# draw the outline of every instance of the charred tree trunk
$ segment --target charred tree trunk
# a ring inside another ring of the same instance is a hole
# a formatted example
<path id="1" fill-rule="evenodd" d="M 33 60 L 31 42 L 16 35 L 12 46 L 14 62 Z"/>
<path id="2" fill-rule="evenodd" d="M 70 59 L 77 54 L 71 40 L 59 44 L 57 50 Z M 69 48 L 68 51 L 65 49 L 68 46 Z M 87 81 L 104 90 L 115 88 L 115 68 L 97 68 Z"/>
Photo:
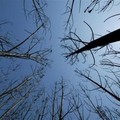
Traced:
<path id="1" fill-rule="evenodd" d="M 102 46 L 100 47 L 104 46 L 103 47 L 109 44 L 110 43 L 112 43 L 120 40 L 120 29 L 119 29 L 117 30 L 116 30 L 110 33 L 95 40 L 90 42 L 86 45 L 83 47 L 69 54 L 67 57 L 69 57 L 75 54 L 78 54 L 84 51 L 90 50 L 94 48 Z"/>

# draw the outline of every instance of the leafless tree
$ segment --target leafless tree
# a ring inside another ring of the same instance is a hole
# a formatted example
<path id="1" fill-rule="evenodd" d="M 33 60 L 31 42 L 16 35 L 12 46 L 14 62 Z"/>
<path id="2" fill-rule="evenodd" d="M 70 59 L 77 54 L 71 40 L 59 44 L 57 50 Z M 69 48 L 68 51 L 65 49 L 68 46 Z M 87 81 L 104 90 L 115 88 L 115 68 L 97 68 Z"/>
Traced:
<path id="1" fill-rule="evenodd" d="M 27 20 L 31 18 L 34 21 L 35 25 L 33 23 L 33 25 L 35 29 L 32 33 L 28 30 L 26 31 L 27 37 L 22 40 L 19 41 L 10 36 L 9 31 L 1 32 L 0 35 L 0 56 L 1 60 L 0 71 L 0 79 L 1 77 L 0 84 L 0 119 L 29 119 L 29 117 L 34 118 L 35 113 L 39 110 L 39 114 L 38 119 L 39 119 L 41 115 L 40 114 L 44 115 L 44 106 L 46 106 L 47 98 L 45 98 L 45 94 L 44 90 L 40 84 L 43 77 L 45 73 L 46 68 L 49 64 L 50 62 L 48 58 L 47 58 L 50 53 L 51 53 L 51 49 L 42 47 L 43 42 L 46 35 L 49 30 L 50 26 L 50 22 L 48 17 L 47 16 L 44 11 L 44 7 L 46 7 L 46 3 L 45 1 L 33 0 L 29 1 L 25 0 L 23 0 L 24 12 Z M 24 64 L 23 60 L 24 61 L 28 64 L 29 68 L 26 68 L 26 72 L 23 76 L 19 75 L 23 68 Z M 2 21 L 1 21 L 0 25 L 0 29 L 4 29 L 4 25 L 10 24 L 10 22 Z M 39 108 L 35 109 L 35 108 L 39 102 L 40 103 L 42 107 L 42 109 Z M 28 10 L 28 2 L 31 3 L 32 9 Z M 31 71 L 27 72 L 27 69 L 30 69 L 31 67 Z M 43 99 L 44 100 L 44 104 L 41 104 Z M 4 62 L 6 62 L 6 66 L 5 64 Z M 32 62 L 32 66 L 31 64 L 30 62 Z M 4 63 L 4 65 L 1 64 Z M 32 111 L 35 110 L 34 112 Z"/>
<path id="2" fill-rule="evenodd" d="M 101 1 L 103 0 L 90 0 L 92 1 L 87 1 L 87 3 L 88 3 L 86 8 L 84 8 L 84 12 L 86 12 L 90 13 L 94 11 L 95 11 L 99 12 L 97 13 L 104 12 L 109 9 L 112 9 L 113 6 L 118 6 L 120 4 L 119 1 L 111 0 Z M 65 14 L 68 14 L 68 18 L 66 22 L 65 28 L 68 29 L 66 28 L 71 28 L 73 26 L 74 22 L 74 16 L 73 18 L 74 14 L 74 8 L 75 10 L 77 6 L 74 5 L 77 3 L 79 9 L 79 13 L 81 10 L 82 2 L 83 1 L 79 0 L 79 4 L 78 1 L 72 0 L 67 0 Z M 120 13 L 116 13 L 118 14 L 115 14 L 107 18 L 105 21 L 113 17 L 119 16 L 120 14 Z"/>
<path id="3" fill-rule="evenodd" d="M 84 22 L 87 24 L 91 31 L 92 41 L 88 42 L 82 40 L 79 34 L 78 35 L 75 29 L 73 32 L 72 28 L 74 26 L 74 17 L 72 18 L 74 15 L 73 9 L 76 8 L 75 3 L 77 1 L 73 1 L 71 2 L 75 4 L 71 7 L 69 4 L 69 8 L 73 12 L 69 12 L 67 25 L 68 27 L 68 22 L 71 26 L 72 23 L 72 26 L 68 32 L 68 33 L 62 40 L 63 43 L 62 46 L 64 48 L 68 51 L 64 53 L 64 54 L 67 59 L 69 59 L 71 64 L 73 65 L 77 62 L 81 63 L 80 59 L 81 59 L 80 53 L 83 56 L 84 60 L 84 64 L 86 63 L 87 65 L 87 52 L 90 52 L 92 56 L 93 60 L 93 64 L 89 66 L 85 69 L 80 69 L 79 67 L 74 71 L 79 75 L 80 83 L 80 88 L 86 99 L 85 101 L 87 110 L 91 113 L 92 112 L 93 112 L 97 113 L 100 118 L 101 119 L 105 120 L 109 120 L 116 119 L 114 120 L 120 119 L 120 113 L 119 109 L 120 103 L 120 86 L 119 73 L 120 69 L 119 60 L 120 56 L 119 55 L 119 47 L 117 50 L 110 44 L 114 42 L 115 42 L 117 36 L 119 36 L 119 29 L 96 39 L 94 39 L 95 32 L 94 34 L 93 29 L 88 23 Z M 88 6 L 82 11 L 90 13 L 95 12 L 101 13 L 99 12 L 104 12 L 108 9 L 112 9 L 112 6 L 117 6 L 118 8 L 119 2 L 117 4 L 116 1 L 112 0 L 108 0 L 104 1 L 100 0 L 93 0 L 88 2 Z M 99 50 L 104 47 L 107 49 L 104 49 L 104 53 L 100 53 L 103 55 L 98 54 L 102 57 L 100 61 L 96 61 L 97 56 L 98 57 L 96 53 L 99 53 Z M 113 17 L 118 16 L 119 18 L 119 13 L 112 15 L 106 19 L 105 20 L 104 22 L 112 18 Z M 105 105 L 106 100 L 111 103 L 112 108 L 109 106 Z M 118 30 L 118 35 L 113 36 Z M 91 96 L 88 94 L 92 93 L 96 95 Z M 68 0 L 68 4 L 72 1 Z M 80 1 L 80 5 L 82 5 L 82 1 Z M 73 21 L 70 21 L 70 16 Z M 117 38 L 117 41 L 119 41 L 119 38 Z M 101 94 L 98 97 L 97 94 Z M 111 40 L 108 38 L 112 38 Z M 101 97 L 104 96 L 103 98 Z M 107 96 L 107 100 L 106 99 Z"/>
<path id="4" fill-rule="evenodd" d="M 49 102 L 48 100 L 48 111 L 50 112 L 46 112 L 47 114 L 46 113 L 46 118 L 44 119 L 48 119 L 57 120 L 55 119 L 63 120 L 67 119 L 67 120 L 71 119 L 80 120 L 85 120 L 89 119 L 90 115 L 89 117 L 89 111 L 88 114 L 86 114 L 84 113 L 84 109 L 87 109 L 84 106 L 81 96 L 81 94 L 79 94 L 79 93 L 76 89 L 75 90 L 73 86 L 69 85 L 69 83 L 65 82 L 66 81 L 62 78 L 63 79 L 59 81 L 61 82 L 56 82 L 54 88 L 53 88 L 51 93 L 49 93 L 48 98 Z"/>

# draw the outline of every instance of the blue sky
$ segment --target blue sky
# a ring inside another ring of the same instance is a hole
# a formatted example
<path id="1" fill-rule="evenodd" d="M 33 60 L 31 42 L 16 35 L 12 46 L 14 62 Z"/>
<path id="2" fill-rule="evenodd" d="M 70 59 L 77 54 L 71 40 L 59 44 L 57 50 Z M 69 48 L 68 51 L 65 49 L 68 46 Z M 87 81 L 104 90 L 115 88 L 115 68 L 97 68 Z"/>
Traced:
<path id="1" fill-rule="evenodd" d="M 44 42 L 43 45 L 52 48 L 52 52 L 49 57 L 52 61 L 50 68 L 47 69 L 45 76 L 43 79 L 43 83 L 46 87 L 51 89 L 55 81 L 59 81 L 62 77 L 67 81 L 68 81 L 75 86 L 79 86 L 78 85 L 80 78 L 74 72 L 75 68 L 78 68 L 83 71 L 88 68 L 90 63 L 92 63 L 92 58 L 89 54 L 91 53 L 87 52 L 88 55 L 86 64 L 82 63 L 82 56 L 80 56 L 80 62 L 72 66 L 66 61 L 62 54 L 63 52 L 64 54 L 65 50 L 61 48 L 61 38 L 63 38 L 66 33 L 64 24 L 67 18 L 67 14 L 62 14 L 65 12 L 65 8 L 66 0 L 47 0 L 48 4 L 48 7 L 46 8 L 46 12 L 51 22 L 51 32 L 52 34 L 51 39 L 49 39 L 51 34 L 49 33 Z M 74 9 L 74 13 L 78 13 L 74 15 L 74 24 L 73 31 L 77 29 L 77 32 L 83 40 L 88 41 L 90 41 L 91 37 L 91 33 L 89 28 L 88 27 L 84 22 L 85 20 L 93 29 L 95 34 L 103 35 L 108 34 L 107 30 L 111 31 L 115 30 L 119 28 L 120 24 L 119 20 L 117 18 L 112 18 L 108 21 L 104 22 L 105 19 L 110 16 L 119 12 L 119 10 L 117 6 L 114 7 L 114 9 L 109 9 L 105 12 L 98 13 L 97 11 L 93 11 L 92 13 L 84 13 L 83 8 L 84 10 L 87 5 L 88 5 L 87 1 L 82 3 L 82 7 L 80 13 L 79 12 L 79 5 L 78 7 L 79 0 L 76 3 L 76 9 Z M 25 30 L 33 31 L 35 27 L 33 25 L 33 21 L 31 20 L 26 20 L 23 9 L 23 4 L 21 1 L 17 0 L 11 0 L 9 3 L 8 0 L 2 0 L 0 6 L 0 20 L 6 20 L 10 21 L 10 23 L 6 25 L 2 31 L 2 32 L 6 31 L 10 31 L 11 37 L 12 35 L 11 39 L 14 38 L 14 40 L 18 40 L 19 41 L 23 39 L 28 36 L 28 35 Z M 17 75 L 15 76 L 20 75 L 22 78 L 24 73 L 29 73 L 30 68 L 29 65 L 33 63 L 31 62 L 25 61 L 21 61 L 19 62 L 23 63 L 22 70 L 18 71 L 20 72 L 15 74 Z M 102 74 L 103 75 L 105 74 L 101 67 L 98 65 L 97 68 Z M 99 64 L 99 60 L 103 58 L 100 57 L 102 56 L 96 55 L 96 60 Z M 94 73 L 96 72 L 92 72 L 93 78 L 97 78 L 97 74 Z M 3 61 L 3 62 L 4 67 L 7 62 L 9 61 Z M 114 44 L 114 47 L 118 47 L 117 44 Z M 100 37 L 96 35 L 95 38 Z M 114 19 L 114 23 L 113 20 Z"/>
<path id="2" fill-rule="evenodd" d="M 45 45 L 51 47 L 53 51 L 50 57 L 52 60 L 51 68 L 48 69 L 45 78 L 48 82 L 53 84 L 55 80 L 56 81 L 59 80 L 62 76 L 66 79 L 74 79 L 74 68 L 79 65 L 82 66 L 86 66 L 81 63 L 78 63 L 73 66 L 68 65 L 68 61 L 66 62 L 64 56 L 63 58 L 62 53 L 64 53 L 64 49 L 61 49 L 61 43 L 60 41 L 63 36 L 64 38 L 65 30 L 65 26 L 64 25 L 67 18 L 67 14 L 64 14 L 65 10 L 65 1 L 61 0 L 56 1 L 54 0 L 50 0 L 52 1 L 48 1 L 48 7 L 46 8 L 46 12 L 51 22 L 51 30 L 52 36 L 50 40 L 45 40 Z M 103 13 L 99 13 L 95 11 L 89 14 L 90 13 L 84 13 L 83 9 L 85 9 L 88 4 L 87 2 L 82 2 L 82 6 L 79 14 L 79 1 L 77 2 L 76 3 L 76 9 L 74 9 L 74 13 L 78 13 L 78 14 L 74 14 L 74 26 L 73 31 L 77 28 L 77 32 L 84 41 L 90 41 L 91 36 L 90 31 L 88 27 L 83 21 L 86 21 L 93 29 L 95 33 L 96 34 L 105 35 L 107 32 L 107 30 L 112 31 L 119 28 L 119 24 L 120 24 L 118 20 L 115 21 L 117 22 L 112 22 L 112 20 L 108 20 L 105 24 L 103 21 L 108 17 L 113 14 L 117 13 L 119 10 L 116 9 L 117 7 L 114 9 L 111 9 Z M 10 2 L 9 4 L 7 0 L 3 0 L 5 1 L 2 1 L 0 5 L 1 5 L 0 15 L 2 15 L 2 20 L 9 20 L 11 24 L 5 25 L 5 29 L 11 32 L 13 38 L 15 38 L 19 41 L 25 38 L 28 34 L 26 34 L 25 30 L 29 30 L 30 31 L 34 30 L 34 26 L 32 24 L 33 20 L 26 20 L 23 9 L 23 3 L 18 1 L 15 2 L 14 0 Z M 117 24 L 115 23 L 118 22 Z"/>
<path id="3" fill-rule="evenodd" d="M 63 14 L 65 11 L 65 5 L 63 1 L 62 0 L 58 0 L 58 1 L 53 0 L 48 2 L 48 14 L 50 17 L 51 23 L 52 39 L 50 40 L 53 51 L 53 52 L 51 55 L 53 62 L 50 69 L 47 71 L 47 75 L 45 78 L 47 77 L 52 79 L 54 81 L 58 80 L 60 77 L 61 76 L 62 76 L 67 79 L 70 79 L 71 81 L 71 82 L 76 83 L 78 82 L 76 76 L 75 78 L 75 74 L 73 72 L 76 67 L 83 69 L 86 67 L 86 68 L 89 66 L 87 66 L 92 59 L 90 56 L 88 56 L 90 60 L 90 61 L 87 61 L 89 63 L 84 64 L 81 63 L 83 62 L 78 63 L 73 66 L 69 66 L 68 62 L 69 61 L 65 62 L 65 58 L 62 55 L 63 52 L 64 54 L 64 49 L 61 49 L 60 45 L 63 44 L 59 41 L 62 40 L 59 38 L 64 37 L 65 32 L 64 29 L 64 23 L 68 17 L 67 14 Z M 105 22 L 104 21 L 106 18 L 118 12 L 117 6 L 116 5 L 113 9 L 109 9 L 105 12 L 98 13 L 97 11 L 93 11 L 92 13 L 84 13 L 84 10 L 82 9 L 85 9 L 89 3 L 85 2 L 82 2 L 82 6 L 80 12 L 79 11 L 79 1 L 77 1 L 75 5 L 76 9 L 74 9 L 74 23 L 73 32 L 76 28 L 77 30 L 77 32 L 84 41 L 88 41 L 88 43 L 91 39 L 91 32 L 87 25 L 83 22 L 85 21 L 91 26 L 95 34 L 99 34 L 95 36 L 95 38 L 96 38 L 100 37 L 98 35 L 104 35 L 108 33 L 107 30 L 112 31 L 113 31 L 119 28 L 120 23 L 119 22 L 116 18 L 114 23 L 111 19 Z M 97 59 L 98 61 L 99 59 L 99 55 Z M 51 82 L 51 81 L 49 78 L 49 82 Z M 82 57 L 80 56 L 81 58 L 79 59 L 82 59 Z M 74 82 L 73 81 L 74 78 Z"/>

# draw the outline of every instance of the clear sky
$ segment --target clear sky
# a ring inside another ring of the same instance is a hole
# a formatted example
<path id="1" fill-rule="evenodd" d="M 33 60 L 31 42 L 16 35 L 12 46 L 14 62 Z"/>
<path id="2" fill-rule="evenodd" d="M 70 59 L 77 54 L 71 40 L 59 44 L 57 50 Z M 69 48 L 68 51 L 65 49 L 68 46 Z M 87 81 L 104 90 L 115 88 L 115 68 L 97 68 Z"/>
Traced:
<path id="1" fill-rule="evenodd" d="M 52 0 L 48 2 L 48 15 L 50 16 L 51 22 L 52 39 L 50 41 L 52 46 L 53 52 L 51 55 L 53 60 L 53 62 L 50 69 L 47 71 L 47 75 L 44 79 L 48 78 L 46 77 L 51 78 L 47 80 L 50 82 L 52 78 L 52 82 L 57 80 L 62 76 L 66 79 L 70 79 L 71 81 L 71 82 L 76 83 L 77 81 L 73 72 L 76 67 L 83 69 L 88 67 L 87 64 L 82 64 L 82 62 L 78 63 L 73 66 L 68 65 L 68 61 L 66 62 L 65 63 L 65 58 L 60 54 L 64 53 L 64 49 L 61 49 L 60 45 L 63 44 L 59 41 L 61 40 L 60 38 L 64 37 L 65 32 L 64 27 L 64 23 L 68 17 L 67 14 L 63 14 L 65 11 L 65 2 L 63 2 L 63 0 L 54 1 L 56 0 Z M 105 22 L 104 21 L 106 18 L 114 14 L 119 12 L 119 9 L 118 11 L 117 6 L 113 7 L 115 9 L 109 9 L 105 12 L 98 13 L 97 11 L 93 11 L 92 13 L 84 13 L 84 10 L 90 2 L 82 2 L 81 9 L 79 13 L 79 1 L 77 1 L 75 5 L 76 5 L 74 11 L 74 24 L 73 31 L 76 30 L 77 32 L 84 41 L 90 41 L 91 39 L 91 32 L 87 25 L 83 22 L 85 21 L 91 26 L 95 34 L 99 34 L 95 36 L 95 38 L 96 38 L 100 37 L 98 35 L 104 35 L 108 33 L 108 31 L 106 30 L 113 31 L 119 28 L 120 24 L 117 18 L 114 23 L 111 19 Z M 92 59 L 89 55 L 90 58 L 89 58 L 92 62 Z M 83 58 L 80 55 L 81 59 Z M 74 78 L 74 82 L 73 81 Z"/>
<path id="2" fill-rule="evenodd" d="M 61 38 L 63 38 L 66 33 L 64 24 L 67 18 L 67 14 L 63 14 L 65 11 L 65 5 L 67 0 L 47 0 L 48 6 L 46 9 L 47 16 L 50 18 L 51 24 L 51 32 L 52 34 L 51 39 L 49 39 L 50 33 L 44 42 L 44 46 L 48 46 L 52 48 L 52 52 L 50 56 L 49 56 L 52 61 L 50 68 L 47 69 L 45 76 L 43 79 L 43 83 L 46 87 L 47 88 L 51 88 L 53 85 L 55 81 L 59 81 L 62 77 L 66 80 L 70 81 L 73 85 L 77 86 L 80 78 L 76 76 L 76 73 L 74 73 L 75 68 L 79 68 L 79 69 L 84 71 L 85 69 L 89 67 L 89 63 L 92 63 L 92 58 L 89 54 L 87 57 L 87 61 L 84 65 L 82 62 L 82 56 L 80 56 L 80 62 L 72 66 L 66 61 L 62 54 L 65 50 L 61 48 Z M 103 35 L 108 34 L 107 30 L 112 31 L 116 30 L 120 27 L 120 23 L 118 19 L 113 18 L 105 22 L 104 21 L 106 18 L 110 16 L 119 12 L 119 10 L 117 6 L 116 6 L 112 9 L 109 8 L 106 12 L 102 12 L 98 14 L 97 10 L 92 12 L 93 13 L 88 13 L 83 11 L 85 8 L 89 3 L 85 2 L 82 2 L 81 9 L 79 13 L 79 0 L 76 3 L 76 7 L 74 10 L 74 19 L 74 23 L 73 32 L 75 29 L 82 39 L 86 41 L 90 41 L 91 37 L 90 30 L 86 24 L 83 22 L 86 21 L 91 26 L 94 31 L 95 34 Z M 10 22 L 9 24 L 5 25 L 4 29 L 2 30 L 3 34 L 5 28 L 5 31 L 10 31 L 10 33 L 14 39 L 19 41 L 23 39 L 28 36 L 28 35 L 25 30 L 28 30 L 32 32 L 34 29 L 33 22 L 32 20 L 28 21 L 26 20 L 23 9 L 23 4 L 21 1 L 17 0 L 11 0 L 9 3 L 8 0 L 2 0 L 0 3 L 0 21 L 6 21 L 6 20 Z M 22 76 L 23 78 L 23 74 L 29 73 L 29 69 L 30 69 L 28 61 L 25 61 L 22 67 L 24 67 L 19 72 L 19 73 L 16 73 L 16 77 L 18 74 Z M 102 58 L 98 55 L 97 57 L 96 55 L 96 60 L 98 61 Z M 97 78 L 97 74 L 95 75 L 93 71 L 93 78 Z M 2 61 L 5 67 L 5 63 L 7 68 L 7 66 L 6 61 Z M 100 71 L 104 73 L 101 68 L 97 66 Z M 117 48 L 117 44 L 113 44 L 116 46 Z M 99 37 L 96 35 L 95 38 Z M 23 63 L 23 61 L 20 62 Z"/>
<path id="3" fill-rule="evenodd" d="M 64 37 L 65 31 L 65 27 L 64 25 L 67 18 L 67 14 L 62 14 L 65 12 L 65 8 L 66 2 L 62 0 L 57 0 L 59 1 L 53 0 L 49 0 L 51 1 L 47 1 L 48 5 L 47 9 L 46 7 L 46 12 L 51 22 L 51 30 L 52 36 L 50 40 L 46 40 L 45 43 L 46 45 L 51 47 L 53 50 L 50 57 L 53 61 L 51 65 L 51 68 L 47 70 L 47 73 L 44 79 L 46 79 L 50 82 L 48 83 L 55 83 L 53 82 L 59 80 L 61 76 L 62 76 L 67 79 L 74 79 L 74 74 L 73 72 L 75 67 L 76 67 L 76 63 L 74 66 L 70 66 L 65 60 L 65 59 L 62 55 L 63 52 L 64 54 L 64 49 L 61 49 L 61 44 L 60 40 Z M 94 11 L 91 13 L 84 13 L 84 10 L 89 3 L 85 2 L 82 2 L 82 6 L 80 12 L 79 11 L 79 2 L 80 1 L 76 2 L 76 9 L 74 9 L 74 19 L 74 26 L 73 31 L 76 29 L 81 38 L 86 41 L 89 41 L 91 37 L 90 31 L 88 27 L 83 21 L 86 21 L 91 26 L 94 31 L 95 34 L 104 35 L 107 33 L 107 30 L 112 31 L 119 28 L 119 24 L 120 24 L 118 20 L 115 21 L 117 22 L 112 22 L 111 18 L 110 21 L 109 19 L 106 23 L 102 22 L 108 17 L 118 12 L 117 7 L 114 7 L 114 9 L 109 9 L 105 12 L 102 12 L 98 14 L 98 12 Z M 25 31 L 26 30 L 30 30 L 31 32 L 34 28 L 32 24 L 32 19 L 31 22 L 26 20 L 23 9 L 23 3 L 21 2 L 12 0 L 10 3 L 6 0 L 2 0 L 0 6 L 0 15 L 2 15 L 1 20 L 7 20 L 11 22 L 7 26 L 6 24 L 5 29 L 11 32 L 14 38 L 16 38 L 19 40 L 24 39 L 27 35 Z M 77 66 L 81 64 L 82 67 L 82 63 L 79 63 Z"/>

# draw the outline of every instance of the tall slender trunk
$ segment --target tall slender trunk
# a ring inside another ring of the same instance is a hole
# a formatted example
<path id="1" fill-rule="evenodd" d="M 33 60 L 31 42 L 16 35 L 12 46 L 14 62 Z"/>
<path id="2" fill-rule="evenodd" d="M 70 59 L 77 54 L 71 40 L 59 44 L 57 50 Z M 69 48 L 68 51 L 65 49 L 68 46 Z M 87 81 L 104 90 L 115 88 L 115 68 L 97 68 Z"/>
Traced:
<path id="1" fill-rule="evenodd" d="M 102 46 L 101 47 L 103 46 L 104 48 L 104 46 L 110 44 L 108 43 L 112 43 L 120 40 L 120 29 L 119 29 L 117 30 L 116 30 L 112 32 L 110 32 L 110 33 L 95 40 L 88 43 L 88 44 L 81 48 L 69 54 L 67 57 L 69 57 L 75 54 L 78 54 L 84 51 L 90 50 L 94 48 Z"/>

